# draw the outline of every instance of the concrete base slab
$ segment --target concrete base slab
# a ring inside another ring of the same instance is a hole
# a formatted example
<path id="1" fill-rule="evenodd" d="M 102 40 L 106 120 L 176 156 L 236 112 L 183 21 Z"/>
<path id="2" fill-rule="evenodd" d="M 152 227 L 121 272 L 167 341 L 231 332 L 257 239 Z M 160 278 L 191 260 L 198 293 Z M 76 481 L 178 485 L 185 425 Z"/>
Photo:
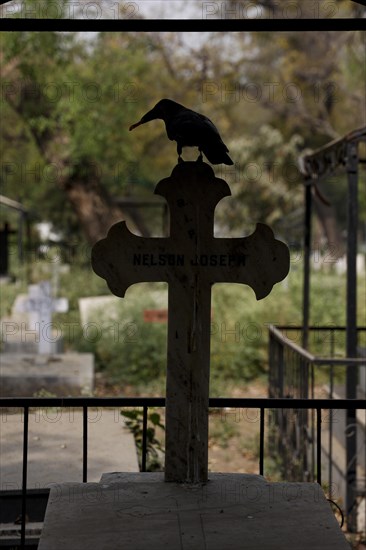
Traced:
<path id="1" fill-rule="evenodd" d="M 20 397 L 31 396 L 43 389 L 58 396 L 78 395 L 92 391 L 94 384 L 94 356 L 90 353 L 72 353 L 49 355 L 6 353 L 2 353 L 0 364 L 0 397 Z"/>
<path id="2" fill-rule="evenodd" d="M 164 482 L 162 474 L 124 474 L 104 475 L 99 484 L 63 484 L 51 489 L 39 550 L 63 550 L 68 547 L 83 550 L 159 550 L 163 548 L 187 550 L 298 550 L 349 550 L 349 546 L 344 537 L 319 485 L 312 483 L 270 483 L 260 476 L 241 474 L 210 474 L 210 480 L 204 484 L 190 485 Z"/>
<path id="3" fill-rule="evenodd" d="M 54 409 L 32 409 L 29 416 L 29 447 L 27 485 L 29 489 L 50 487 L 51 484 L 59 484 L 66 481 L 82 482 L 82 412 L 78 409 Z M 88 409 L 88 481 L 99 482 L 103 471 L 122 468 L 128 472 L 138 472 L 139 468 L 134 437 L 126 428 L 119 409 L 92 409 Z M 0 473 L 0 490 L 20 490 L 22 482 L 22 461 L 23 419 L 21 414 L 8 414 L 3 412 L 0 417 L 0 442 L 1 450 Z"/>

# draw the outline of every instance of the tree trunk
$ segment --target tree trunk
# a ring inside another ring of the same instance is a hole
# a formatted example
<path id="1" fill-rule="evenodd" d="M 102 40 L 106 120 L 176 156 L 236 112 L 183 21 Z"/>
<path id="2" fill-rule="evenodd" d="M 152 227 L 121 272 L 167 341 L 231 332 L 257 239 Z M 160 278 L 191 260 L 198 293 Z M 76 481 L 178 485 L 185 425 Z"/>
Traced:
<path id="1" fill-rule="evenodd" d="M 149 232 L 141 216 L 136 212 L 128 212 L 113 203 L 111 198 L 101 184 L 98 176 L 92 169 L 87 172 L 83 171 L 83 175 L 76 175 L 64 181 L 62 187 L 68 199 L 78 218 L 80 225 L 89 244 L 93 244 L 106 236 L 109 229 L 112 225 L 122 220 L 126 220 L 129 223 L 130 229 L 145 236 L 149 236 Z"/>
<path id="2" fill-rule="evenodd" d="M 26 97 L 33 97 L 27 90 L 38 90 L 36 105 L 45 118 L 50 118 L 52 113 L 51 107 L 37 83 L 25 79 L 17 81 L 17 95 L 15 96 L 11 87 L 5 87 L 4 97 L 12 108 L 22 119 L 33 138 L 46 164 L 57 167 L 59 175 L 58 184 L 65 194 L 76 214 L 80 224 L 89 244 L 93 244 L 97 241 L 105 237 L 110 227 L 118 221 L 125 220 L 130 223 L 130 229 L 145 236 L 149 235 L 150 233 L 140 213 L 133 209 L 125 210 L 114 204 L 112 199 L 103 185 L 95 163 L 86 158 L 80 160 L 76 166 L 73 162 L 68 152 L 69 146 L 69 137 L 58 127 L 52 130 L 42 130 L 35 125 L 29 125 L 29 105 Z"/>
<path id="3" fill-rule="evenodd" d="M 66 182 L 64 188 L 67 198 L 76 214 L 86 238 L 89 244 L 93 244 L 99 240 L 105 237 L 111 225 L 122 219 L 122 214 L 119 208 L 112 205 L 103 191 L 99 183 L 95 178 L 91 177 L 88 181 L 77 179 L 71 182 Z"/>
<path id="4" fill-rule="evenodd" d="M 344 255 L 345 249 L 341 234 L 338 227 L 334 210 L 332 206 L 325 205 L 315 194 L 314 196 L 314 205 L 315 211 L 324 235 L 326 239 L 328 248 L 328 261 L 335 261 Z"/>

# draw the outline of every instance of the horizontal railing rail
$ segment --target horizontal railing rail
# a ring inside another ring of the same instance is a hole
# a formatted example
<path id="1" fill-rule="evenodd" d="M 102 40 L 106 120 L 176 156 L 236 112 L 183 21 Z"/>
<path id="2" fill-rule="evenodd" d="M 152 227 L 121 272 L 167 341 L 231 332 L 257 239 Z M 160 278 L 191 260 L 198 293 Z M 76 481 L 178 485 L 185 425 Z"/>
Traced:
<path id="1" fill-rule="evenodd" d="M 53 407 L 66 408 L 83 408 L 83 456 L 82 481 L 87 483 L 88 455 L 88 408 L 125 408 L 134 407 L 143 409 L 142 471 L 146 471 L 147 439 L 146 435 L 147 429 L 148 408 L 165 408 L 165 398 L 157 397 L 59 397 L 50 397 L 34 398 L 28 397 L 10 398 L 2 397 L 0 401 L 0 409 L 22 409 L 24 414 L 23 441 L 22 496 L 21 532 L 20 545 L 22 549 L 26 547 L 26 507 L 27 485 L 29 413 L 32 409 Z M 259 473 L 264 476 L 265 410 L 272 410 L 303 409 L 316 411 L 316 435 L 317 447 L 316 451 L 317 481 L 321 485 L 321 438 L 322 410 L 353 409 L 366 410 L 366 401 L 361 399 L 339 399 L 335 400 L 323 399 L 260 398 L 210 398 L 209 407 L 213 409 L 241 408 L 260 409 Z"/>
<path id="2" fill-rule="evenodd" d="M 347 357 L 331 357 L 333 356 L 325 357 L 316 355 L 303 348 L 303 347 L 292 340 L 287 336 L 283 334 L 284 330 L 288 331 L 293 330 L 300 330 L 300 327 L 288 326 L 275 327 L 274 325 L 269 325 L 269 330 L 270 336 L 274 338 L 285 347 L 295 352 L 309 363 L 316 365 L 352 365 L 361 366 L 365 364 L 365 358 L 359 357 L 355 358 Z M 330 326 L 326 327 L 320 326 L 322 327 L 310 327 L 309 330 L 324 331 L 344 331 L 344 328 L 340 327 L 334 327 Z M 361 332 L 366 331 L 366 327 L 359 327 L 357 331 Z"/>
<path id="3" fill-rule="evenodd" d="M 4 408 L 9 407 L 13 408 L 36 407 L 75 407 L 82 408 L 84 404 L 88 407 L 111 407 L 111 408 L 123 406 L 132 407 L 141 407 L 145 405 L 149 407 L 165 407 L 165 398 L 161 397 L 0 397 L 0 408 Z"/>
<path id="4" fill-rule="evenodd" d="M 0 397 L 0 408 L 28 408 L 70 407 L 81 408 L 85 406 L 89 408 L 94 407 L 143 407 L 143 406 L 160 408 L 165 406 L 165 398 L 161 397 L 68 397 L 64 398 L 58 397 L 42 397 L 38 398 L 26 397 Z M 307 399 L 295 398 L 247 398 L 211 397 L 209 400 L 209 408 L 221 408 L 225 407 L 240 408 L 260 408 L 273 409 L 282 408 L 286 409 L 297 408 L 310 409 L 314 408 L 327 409 L 332 408 L 345 409 L 352 404 L 352 408 L 366 409 L 366 402 L 362 399 L 342 399 L 330 400 L 326 398 Z M 337 407 L 332 406 L 337 403 Z"/>

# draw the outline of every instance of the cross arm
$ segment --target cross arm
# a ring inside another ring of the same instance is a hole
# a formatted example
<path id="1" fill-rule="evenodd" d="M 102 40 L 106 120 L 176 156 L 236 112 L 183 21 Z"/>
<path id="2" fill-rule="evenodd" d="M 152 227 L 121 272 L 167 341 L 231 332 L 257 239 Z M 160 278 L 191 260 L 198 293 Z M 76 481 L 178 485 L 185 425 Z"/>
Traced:
<path id="1" fill-rule="evenodd" d="M 124 297 L 127 288 L 133 284 L 141 282 L 150 282 L 167 281 L 167 266 L 174 265 L 180 261 L 179 255 L 169 248 L 169 238 L 146 238 L 138 236 L 130 232 L 124 220 L 111 227 L 106 238 L 99 241 L 92 247 L 91 261 L 94 272 L 101 277 L 105 279 L 111 292 L 117 296 Z"/>
<path id="2" fill-rule="evenodd" d="M 266 224 L 258 223 L 253 234 L 242 238 L 220 238 L 214 239 L 217 258 L 224 258 L 225 266 L 215 270 L 213 282 L 227 282 L 247 284 L 253 289 L 258 300 L 267 297 L 275 283 L 279 282 L 285 278 L 289 271 L 289 249 L 285 244 L 275 238 L 272 230 Z"/>

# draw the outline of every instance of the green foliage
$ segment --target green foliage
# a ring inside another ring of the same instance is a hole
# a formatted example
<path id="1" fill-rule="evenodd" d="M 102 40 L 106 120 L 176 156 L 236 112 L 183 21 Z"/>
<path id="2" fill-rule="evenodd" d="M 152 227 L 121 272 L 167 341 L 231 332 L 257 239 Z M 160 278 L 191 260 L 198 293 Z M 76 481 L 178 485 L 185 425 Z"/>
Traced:
<path id="1" fill-rule="evenodd" d="M 117 195 L 143 195 L 151 191 L 158 180 L 168 174 L 176 160 L 175 146 L 166 139 L 164 125 L 158 121 L 129 135 L 127 128 L 161 97 L 171 97 L 211 117 L 220 129 L 236 163 L 234 174 L 219 168 L 232 186 L 236 201 L 226 201 L 220 220 L 221 224 L 232 230 L 247 228 L 256 221 L 268 221 L 284 233 L 301 212 L 302 188 L 295 166 L 296 158 L 304 147 L 314 148 L 358 126 L 363 104 L 364 46 L 361 32 L 296 33 L 236 33 L 231 36 L 218 33 L 207 33 L 201 36 L 198 47 L 190 43 L 187 35 L 175 33 L 111 33 L 89 34 L 46 32 L 14 32 L 3 34 L 0 39 L 5 82 L 1 102 L 3 129 L 0 138 L 3 164 L 9 168 L 2 171 L 3 193 L 23 201 L 42 217 L 50 219 L 69 236 L 78 232 L 78 220 L 69 206 L 60 207 L 66 189 L 60 183 L 68 172 L 70 186 L 78 173 L 93 164 L 102 184 L 109 193 Z M 345 191 L 337 190 L 336 204 L 344 205 Z M 67 1 L 59 3 L 60 18 L 67 9 Z M 41 3 L 26 1 L 21 6 L 35 6 Z M 350 2 L 338 2 L 336 6 L 343 9 Z M 365 217 L 365 202 L 361 197 L 361 203 Z"/>
<path id="2" fill-rule="evenodd" d="M 165 451 L 163 446 L 157 437 L 156 433 L 157 429 L 165 431 L 165 426 L 162 424 L 160 414 L 150 410 L 147 415 L 146 444 L 146 471 L 152 472 L 162 470 L 161 458 Z M 140 469 L 141 471 L 142 465 L 143 441 L 143 409 L 137 409 L 131 410 L 129 409 L 122 409 L 121 414 L 125 420 L 125 424 L 134 437 L 139 456 L 138 455 Z"/>
<path id="3" fill-rule="evenodd" d="M 109 380 L 121 384 L 142 385 L 146 386 L 158 380 L 162 383 L 165 378 L 166 362 L 166 347 L 165 328 L 158 325 L 148 326 L 138 321 L 133 321 L 128 324 L 120 324 L 118 338 L 115 332 L 100 339 L 95 347 L 95 351 L 99 368 L 106 373 Z"/>
<path id="4" fill-rule="evenodd" d="M 209 426 L 209 434 L 210 442 L 215 444 L 219 444 L 223 448 L 228 448 L 230 441 L 234 438 L 238 437 L 240 434 L 237 424 L 231 422 L 227 422 L 223 421 L 222 416 L 223 415 L 222 410 L 218 409 L 214 410 L 210 409 Z"/>
<path id="5" fill-rule="evenodd" d="M 26 286 L 21 284 L 7 283 L 2 283 L 0 287 L 0 318 L 6 317 L 11 315 L 11 311 L 15 300 L 18 294 L 27 291 Z"/>
<path id="6" fill-rule="evenodd" d="M 167 327 L 165 323 L 146 323 L 143 318 L 144 310 L 166 307 L 166 291 L 156 290 L 160 285 L 147 285 L 141 286 L 134 286 L 128 290 L 126 300 L 116 300 L 115 305 L 96 311 L 91 315 L 89 324 L 92 331 L 83 326 L 83 334 L 78 349 L 95 353 L 97 367 L 104 372 L 111 383 L 125 384 L 144 387 L 159 384 L 160 388 L 164 386 L 166 367 L 166 335 Z"/>
<path id="7" fill-rule="evenodd" d="M 230 182 L 235 199 L 227 202 L 224 215 L 226 224 L 232 229 L 236 229 L 238 217 L 245 221 L 245 225 L 241 230 L 253 230 L 257 221 L 269 224 L 276 231 L 285 234 L 301 214 L 303 201 L 302 179 L 297 166 L 297 159 L 303 140 L 300 134 L 294 134 L 289 138 L 279 129 L 267 124 L 262 124 L 254 136 L 243 136 L 234 140 L 230 148 L 242 178 L 237 178 Z M 301 238 L 301 227 L 295 232 L 292 226 L 292 238 L 297 240 Z"/>

